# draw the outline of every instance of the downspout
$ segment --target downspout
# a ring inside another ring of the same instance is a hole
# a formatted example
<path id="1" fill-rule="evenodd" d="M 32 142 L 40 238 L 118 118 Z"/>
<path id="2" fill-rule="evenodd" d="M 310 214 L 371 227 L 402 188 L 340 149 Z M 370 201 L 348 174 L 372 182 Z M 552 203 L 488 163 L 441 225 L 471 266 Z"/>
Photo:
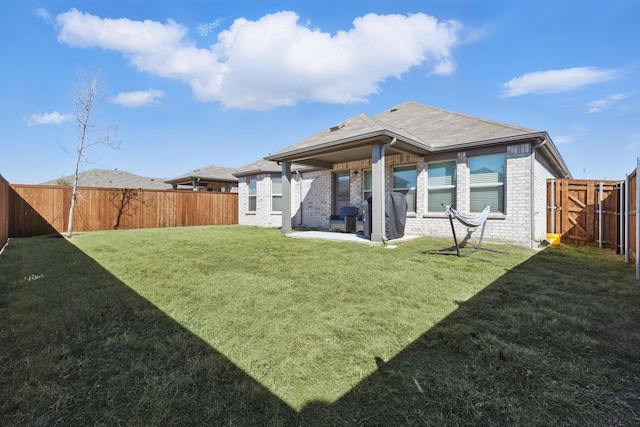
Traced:
<path id="1" fill-rule="evenodd" d="M 533 249 L 535 242 L 540 243 L 540 240 L 536 240 L 536 231 L 535 226 L 536 222 L 536 214 L 535 207 L 536 209 L 535 194 L 535 178 L 536 162 L 535 157 L 537 148 L 543 146 L 547 141 L 546 137 L 543 141 L 537 144 L 531 144 L 530 167 L 530 213 L 530 233 L 531 231 L 530 240 L 530 245 Z M 545 203 L 546 206 L 546 200 Z"/>
<path id="2" fill-rule="evenodd" d="M 298 175 L 299 198 L 300 211 L 300 215 L 299 226 L 303 226 L 303 201 L 302 197 L 303 193 L 302 184 L 302 178 L 301 174 L 299 170 L 296 170 L 296 174 Z"/>
<path id="3" fill-rule="evenodd" d="M 385 212 L 385 194 L 386 184 L 384 178 L 386 174 L 386 158 L 385 149 L 390 146 L 394 145 L 397 141 L 397 137 L 393 137 L 393 138 L 389 143 L 382 145 L 381 150 L 381 157 L 383 176 L 382 188 L 383 192 L 382 196 L 383 198 L 381 205 L 380 220 L 382 224 L 381 231 L 382 229 L 382 238 L 383 242 L 389 241 L 386 235 Z"/>

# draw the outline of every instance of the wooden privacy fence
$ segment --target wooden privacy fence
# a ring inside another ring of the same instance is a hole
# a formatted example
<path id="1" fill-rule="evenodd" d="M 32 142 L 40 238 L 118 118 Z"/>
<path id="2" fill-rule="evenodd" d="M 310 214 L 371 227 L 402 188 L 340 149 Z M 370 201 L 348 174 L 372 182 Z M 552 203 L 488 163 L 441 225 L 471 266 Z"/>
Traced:
<path id="1" fill-rule="evenodd" d="M 9 202 L 9 193 L 12 191 L 10 187 L 8 182 L 0 175 L 0 249 L 4 246 L 9 236 L 9 212 L 8 208 Z"/>
<path id="2" fill-rule="evenodd" d="M 619 200 L 618 181 L 605 181 L 562 179 L 550 179 L 547 184 L 548 216 L 549 232 L 561 234 L 561 242 L 585 245 L 599 245 L 612 249 L 616 249 L 618 244 L 618 208 Z"/>
<path id="3" fill-rule="evenodd" d="M 604 248 L 615 249 L 617 253 L 624 254 L 627 262 L 636 262 L 637 279 L 640 279 L 640 267 L 638 262 L 639 242 L 638 232 L 640 228 L 639 223 L 638 169 L 640 169 L 640 157 L 637 168 L 622 181 L 607 181 L 560 179 L 550 179 L 547 183 L 547 216 L 548 232 L 560 234 L 562 242 L 567 243 L 598 246 Z"/>
<path id="4" fill-rule="evenodd" d="M 197 192 L 191 191 L 101 188 L 78 187 L 73 232 L 124 229 L 174 227 L 204 225 L 229 225 L 238 223 L 238 193 Z M 8 207 L 9 215 L 9 228 L 8 237 L 26 237 L 56 232 L 65 233 L 68 227 L 68 218 L 72 188 L 66 186 L 10 185 Z"/>
<path id="5" fill-rule="evenodd" d="M 625 209 L 628 214 L 625 219 L 625 224 L 629 236 L 627 244 L 628 249 L 625 253 L 625 258 L 627 262 L 635 262 L 636 266 L 636 279 L 640 281 L 640 191 L 640 187 L 638 181 L 640 170 L 640 156 L 637 160 L 637 167 L 632 173 L 628 175 L 625 181 L 626 187 L 626 193 L 628 196 L 625 200 Z"/>

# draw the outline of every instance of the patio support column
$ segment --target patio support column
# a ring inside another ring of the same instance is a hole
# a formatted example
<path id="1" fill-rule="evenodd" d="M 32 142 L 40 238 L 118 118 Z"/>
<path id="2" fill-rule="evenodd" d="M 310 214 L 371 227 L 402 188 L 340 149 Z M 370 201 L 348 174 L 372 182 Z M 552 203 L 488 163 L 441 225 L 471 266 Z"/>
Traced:
<path id="1" fill-rule="evenodd" d="M 372 225 L 372 229 L 370 239 L 373 242 L 383 243 L 385 236 L 385 226 L 384 222 L 385 216 L 384 204 L 385 182 L 385 169 L 384 144 L 379 143 L 372 145 L 372 212 L 370 220 Z"/>
<path id="2" fill-rule="evenodd" d="M 288 234 L 292 233 L 291 218 L 291 162 L 282 162 L 282 221 L 281 234 Z"/>

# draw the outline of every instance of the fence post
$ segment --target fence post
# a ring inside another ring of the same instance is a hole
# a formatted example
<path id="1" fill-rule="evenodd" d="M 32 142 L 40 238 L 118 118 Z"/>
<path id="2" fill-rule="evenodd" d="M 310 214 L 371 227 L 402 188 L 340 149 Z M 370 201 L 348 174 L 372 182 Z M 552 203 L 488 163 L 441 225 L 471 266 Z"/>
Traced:
<path id="1" fill-rule="evenodd" d="M 555 179 L 551 179 L 550 183 L 551 201 L 551 233 L 556 233 L 555 228 L 555 213 L 556 209 L 555 202 Z"/>
<path id="2" fill-rule="evenodd" d="M 624 242 L 625 228 L 624 230 L 625 223 L 624 219 L 625 215 L 624 206 L 624 180 L 617 183 L 615 188 L 617 196 L 616 203 L 616 222 L 618 234 L 616 244 L 616 250 L 618 254 L 625 254 Z"/>
<path id="3" fill-rule="evenodd" d="M 630 182 L 630 177 L 627 173 L 625 179 L 624 202 L 624 223 L 623 248 L 625 256 L 625 263 L 630 263 L 630 244 L 629 240 L 630 220 L 630 204 L 629 200 L 630 194 L 630 190 L 629 186 Z"/>
<path id="4" fill-rule="evenodd" d="M 599 248 L 603 248 L 603 190 L 603 182 L 599 182 L 598 187 L 598 238 Z"/>
<path id="5" fill-rule="evenodd" d="M 640 217 L 640 180 L 638 176 L 640 173 L 640 156 L 636 160 L 636 280 L 640 280 Z"/>

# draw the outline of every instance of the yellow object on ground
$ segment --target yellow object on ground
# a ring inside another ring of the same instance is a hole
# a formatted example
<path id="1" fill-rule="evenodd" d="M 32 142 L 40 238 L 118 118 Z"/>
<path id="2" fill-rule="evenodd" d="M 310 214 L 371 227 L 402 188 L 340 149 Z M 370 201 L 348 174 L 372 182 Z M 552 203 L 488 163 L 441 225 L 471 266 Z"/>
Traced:
<path id="1" fill-rule="evenodd" d="M 552 233 L 547 233 L 546 235 L 546 239 L 549 243 L 551 245 L 559 245 L 561 240 L 561 238 L 560 234 Z"/>

